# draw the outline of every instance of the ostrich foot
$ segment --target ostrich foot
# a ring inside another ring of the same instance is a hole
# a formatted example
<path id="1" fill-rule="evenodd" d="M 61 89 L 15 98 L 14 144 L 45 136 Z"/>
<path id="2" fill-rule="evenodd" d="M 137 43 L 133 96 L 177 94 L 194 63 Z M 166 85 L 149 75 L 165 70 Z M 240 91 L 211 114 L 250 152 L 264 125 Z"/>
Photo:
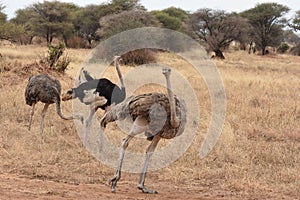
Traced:
<path id="1" fill-rule="evenodd" d="M 109 182 L 109 183 L 111 186 L 111 190 L 114 194 L 116 191 L 116 189 L 115 188 L 117 184 L 117 181 L 121 178 L 117 175 L 115 175 Z"/>
<path id="2" fill-rule="evenodd" d="M 139 184 L 138 187 L 138 189 L 142 190 L 143 193 L 154 194 L 158 194 L 158 192 L 154 190 L 147 189 L 144 185 Z"/>

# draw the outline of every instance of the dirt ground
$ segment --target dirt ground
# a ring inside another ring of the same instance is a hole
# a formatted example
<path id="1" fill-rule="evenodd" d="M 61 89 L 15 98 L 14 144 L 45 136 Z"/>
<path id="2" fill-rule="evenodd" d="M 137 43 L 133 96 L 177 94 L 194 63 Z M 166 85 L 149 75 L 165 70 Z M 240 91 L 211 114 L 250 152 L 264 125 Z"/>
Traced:
<path id="1" fill-rule="evenodd" d="M 0 174 L 0 199 L 6 200 L 11 199 L 21 199 L 25 200 L 30 199 L 51 199 L 55 200 L 64 199 L 127 199 L 125 200 L 134 199 L 187 199 L 208 200 L 229 199 L 228 197 L 224 198 L 221 194 L 218 198 L 218 194 L 202 194 L 198 187 L 192 188 L 173 188 L 169 183 L 159 183 L 155 184 L 155 187 L 160 189 L 158 194 L 145 194 L 141 192 L 131 184 L 121 181 L 118 183 L 117 192 L 113 194 L 110 190 L 109 186 L 104 184 L 85 184 L 65 183 L 54 181 L 34 179 L 27 177 L 10 174 Z"/>

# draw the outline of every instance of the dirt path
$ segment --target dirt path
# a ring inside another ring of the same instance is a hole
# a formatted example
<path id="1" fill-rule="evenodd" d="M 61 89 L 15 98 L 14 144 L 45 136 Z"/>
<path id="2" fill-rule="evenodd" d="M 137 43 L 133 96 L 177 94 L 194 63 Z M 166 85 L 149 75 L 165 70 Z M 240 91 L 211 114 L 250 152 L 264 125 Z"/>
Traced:
<path id="1" fill-rule="evenodd" d="M 196 191 L 195 188 L 189 188 L 189 191 L 182 189 L 177 189 L 176 192 L 158 184 L 154 186 L 161 189 L 159 190 L 159 194 L 152 195 L 148 194 L 144 194 L 137 189 L 132 187 L 128 184 L 120 182 L 117 193 L 111 193 L 108 185 L 98 184 L 74 184 L 58 182 L 46 180 L 32 179 L 11 174 L 0 174 L 0 200 L 19 199 L 27 200 L 28 199 L 53 199 L 57 200 L 62 199 L 124 199 L 128 200 L 133 199 L 192 199 L 203 200 L 224 199 L 225 198 L 211 197 L 208 195 L 204 195 Z"/>

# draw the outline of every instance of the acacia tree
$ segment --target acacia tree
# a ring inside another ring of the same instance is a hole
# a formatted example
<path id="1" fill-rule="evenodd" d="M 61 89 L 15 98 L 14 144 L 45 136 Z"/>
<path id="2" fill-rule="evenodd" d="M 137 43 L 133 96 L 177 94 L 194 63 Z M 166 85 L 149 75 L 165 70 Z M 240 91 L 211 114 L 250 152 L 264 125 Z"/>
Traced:
<path id="1" fill-rule="evenodd" d="M 107 38 L 120 32 L 136 28 L 139 28 L 147 26 L 158 26 L 158 22 L 155 17 L 153 17 L 150 13 L 143 11 L 136 11 L 133 10 L 129 11 L 124 11 L 121 13 L 108 15 L 106 16 L 101 18 L 99 22 L 100 23 L 100 27 L 97 31 L 98 35 L 103 38 Z"/>
<path id="2" fill-rule="evenodd" d="M 45 1 L 42 3 L 37 3 L 28 8 L 32 11 L 32 15 L 29 23 L 30 23 L 35 34 L 45 37 L 48 45 L 50 45 L 54 37 L 62 36 L 66 44 L 68 38 L 71 34 L 73 32 L 74 28 L 72 21 L 72 16 L 71 14 L 75 12 L 77 8 L 74 4 L 70 3 L 65 3 L 57 1 Z"/>
<path id="3" fill-rule="evenodd" d="M 293 17 L 292 21 L 293 22 L 288 25 L 296 31 L 300 31 L 300 10 L 298 11 L 297 11 L 295 16 Z"/>
<path id="4" fill-rule="evenodd" d="M 300 37 L 292 30 L 285 30 L 283 35 L 284 37 L 284 42 L 285 42 L 289 43 L 293 45 L 300 44 Z"/>
<path id="5" fill-rule="evenodd" d="M 99 5 L 90 5 L 79 9 L 76 13 L 76 17 L 73 23 L 75 27 L 76 35 L 81 37 L 89 42 L 90 46 L 93 41 L 99 41 L 102 35 L 97 34 L 97 30 L 101 28 L 100 25 L 99 20 L 104 17 L 109 15 L 121 13 L 124 11 L 132 11 L 132 10 L 136 11 L 140 10 L 145 11 L 145 8 L 140 4 L 139 0 L 110 0 L 112 1 Z"/>
<path id="6" fill-rule="evenodd" d="M 141 5 L 140 0 L 111 0 L 111 2 L 107 4 L 110 10 L 111 10 L 111 14 L 115 14 L 120 13 L 124 11 L 128 11 L 135 10 L 133 11 L 141 10 L 146 11 L 146 9 Z"/>
<path id="7" fill-rule="evenodd" d="M 6 17 L 7 17 L 5 13 L 4 14 L 3 9 L 6 7 L 4 6 L 0 3 L 0 39 L 6 39 L 7 35 L 6 37 L 5 25 L 6 27 Z"/>
<path id="8" fill-rule="evenodd" d="M 5 8 L 5 6 L 1 4 L 1 1 L 0 3 L 0 23 L 2 24 L 6 22 L 6 17 L 7 17 L 5 13 L 3 11 Z"/>
<path id="9" fill-rule="evenodd" d="M 224 11 L 220 10 L 214 10 L 205 8 L 197 11 L 190 16 L 189 24 L 196 38 L 200 39 L 200 42 L 204 41 L 207 46 L 207 50 L 214 51 L 217 57 L 223 59 L 225 58 L 222 52 L 225 48 L 229 46 L 231 42 L 236 41 L 244 42 L 247 37 L 248 28 L 249 26 L 245 19 L 242 18 L 235 14 L 229 14 Z"/>
<path id="10" fill-rule="evenodd" d="M 32 42 L 32 40 L 36 34 L 34 33 L 33 28 L 30 22 L 33 16 L 32 10 L 28 8 L 24 8 L 26 9 L 20 9 L 16 11 L 16 17 L 10 20 L 11 22 L 20 27 L 23 27 L 23 32 L 20 38 L 20 43 L 23 44 L 31 44 Z"/>
<path id="11" fill-rule="evenodd" d="M 140 28 L 150 26 L 157 26 L 160 24 L 155 17 L 149 13 L 144 11 L 139 10 L 139 11 L 132 10 L 130 11 L 124 11 L 120 13 L 108 15 L 100 19 L 100 27 L 97 32 L 100 37 L 104 39 L 109 37 L 113 37 L 115 35 L 124 31 L 136 28 Z M 102 48 L 97 50 L 97 53 L 106 58 L 107 56 L 114 55 L 114 52 L 127 52 L 129 46 L 134 46 L 133 41 L 131 39 L 132 37 L 136 37 L 134 42 L 139 45 L 142 39 L 137 35 L 134 36 L 129 34 L 124 34 L 120 39 L 112 40 L 108 43 L 104 42 Z M 121 56 L 125 63 L 140 63 L 142 62 L 147 63 L 149 58 L 153 58 L 152 53 L 148 53 L 148 50 L 142 50 L 140 51 L 133 51 L 132 54 Z M 109 44 L 109 47 L 104 46 Z M 128 41 L 131 41 L 129 45 Z M 137 62 L 137 60 L 141 60 Z"/>
<path id="12" fill-rule="evenodd" d="M 262 55 L 264 55 L 266 51 L 266 46 L 278 46 L 281 42 L 283 38 L 283 31 L 282 29 L 284 25 L 285 20 L 282 16 L 289 11 L 289 7 L 275 3 L 263 3 L 261 4 L 257 4 L 255 7 L 245 11 L 240 14 L 243 17 L 247 18 L 253 27 L 251 33 L 251 39 L 255 42 L 256 46 L 261 49 Z"/>
<path id="13" fill-rule="evenodd" d="M 289 24 L 290 27 L 294 29 L 292 30 L 299 31 L 300 31 L 300 10 L 298 11 L 297 11 L 295 16 L 293 17 L 292 21 L 293 22 Z M 296 55 L 300 56 L 300 43 L 299 38 L 296 34 L 298 40 L 295 41 L 296 45 L 296 46 L 291 49 L 291 52 L 295 55 Z"/>
<path id="14" fill-rule="evenodd" d="M 189 16 L 187 12 L 179 8 L 171 7 L 170 7 L 160 11 L 152 11 L 151 14 L 155 16 L 163 26 L 163 27 L 178 31 L 184 32 L 188 31 L 186 29 L 185 22 L 188 20 Z"/>
<path id="15" fill-rule="evenodd" d="M 12 42 L 17 42 L 23 34 L 24 32 L 24 27 L 22 26 L 17 25 L 11 22 L 7 21 L 7 17 L 5 13 L 3 12 L 2 12 L 5 7 L 0 2 L 0 39 L 3 39 L 8 40 Z"/>
<path id="16" fill-rule="evenodd" d="M 75 29 L 76 33 L 76 35 L 86 40 L 87 40 L 90 45 L 92 44 L 92 41 L 97 41 L 100 39 L 96 32 L 100 27 L 99 20 L 102 17 L 106 15 L 111 12 L 110 11 L 107 5 L 90 5 L 83 8 L 81 8 L 77 11 L 75 15 L 76 15 L 74 22 Z"/>
<path id="17" fill-rule="evenodd" d="M 162 11 L 152 11 L 151 14 L 155 16 L 163 26 L 163 27 L 174 30 L 179 30 L 181 27 L 181 21 L 177 18 L 173 16 L 171 16 L 167 13 Z"/>

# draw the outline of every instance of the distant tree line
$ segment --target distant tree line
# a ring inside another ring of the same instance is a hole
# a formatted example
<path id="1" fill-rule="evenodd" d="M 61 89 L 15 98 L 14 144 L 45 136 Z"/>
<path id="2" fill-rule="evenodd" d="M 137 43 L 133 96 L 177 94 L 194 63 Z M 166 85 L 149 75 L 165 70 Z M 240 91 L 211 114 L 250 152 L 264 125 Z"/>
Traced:
<path id="1" fill-rule="evenodd" d="M 139 0 L 112 0 L 107 3 L 96 5 L 89 5 L 85 7 L 80 7 L 72 3 L 68 3 L 57 1 L 45 1 L 42 3 L 35 3 L 28 7 L 16 11 L 16 15 L 13 19 L 7 20 L 7 15 L 3 12 L 5 5 L 0 5 L 0 39 L 4 39 L 24 45 L 31 44 L 34 38 L 38 36 L 44 38 L 48 45 L 52 44 L 54 37 L 64 42 L 67 47 L 83 47 L 83 43 L 87 47 L 91 47 L 101 41 L 117 33 L 134 28 L 150 26 L 162 27 L 178 31 L 187 34 L 198 41 L 205 46 L 208 51 L 213 51 L 217 57 L 224 58 L 223 52 L 233 41 L 238 42 L 242 48 L 254 44 L 256 49 L 261 51 L 262 56 L 266 53 L 267 46 L 280 47 L 284 43 L 291 43 L 296 46 L 300 46 L 300 38 L 294 33 L 300 30 L 300 10 L 295 13 L 292 19 L 285 19 L 284 16 L 290 9 L 286 6 L 276 3 L 262 3 L 240 13 L 229 13 L 223 10 L 216 10 L 205 8 L 201 8 L 192 13 L 179 8 L 171 7 L 163 10 L 147 11 Z"/>

